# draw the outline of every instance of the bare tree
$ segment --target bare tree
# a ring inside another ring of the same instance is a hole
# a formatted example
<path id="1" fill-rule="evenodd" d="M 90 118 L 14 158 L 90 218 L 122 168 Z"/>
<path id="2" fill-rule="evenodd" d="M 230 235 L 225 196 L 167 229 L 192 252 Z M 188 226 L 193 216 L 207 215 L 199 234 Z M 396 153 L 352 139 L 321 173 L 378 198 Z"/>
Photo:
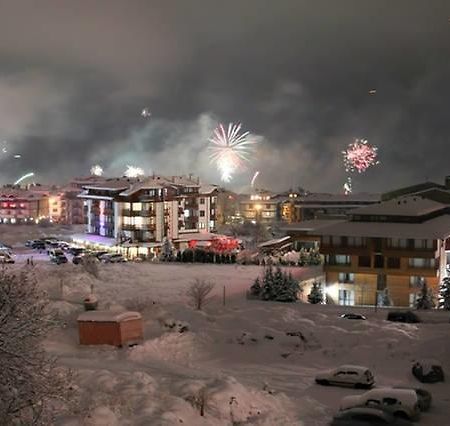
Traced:
<path id="1" fill-rule="evenodd" d="M 187 295 L 191 304 L 195 309 L 200 310 L 211 300 L 210 294 L 214 287 L 214 283 L 207 281 L 199 279 L 194 279 L 196 280 L 192 282 L 187 291 Z"/>
<path id="2" fill-rule="evenodd" d="M 87 255 L 82 257 L 82 264 L 85 271 L 86 272 L 91 275 L 98 280 L 99 276 L 98 260 L 95 256 L 89 255 Z"/>
<path id="3" fill-rule="evenodd" d="M 49 311 L 47 298 L 45 294 L 39 290 L 35 281 L 28 272 L 12 273 L 6 270 L 0 270 L 0 357 L 1 363 L 0 386 L 0 424 L 11 425 L 43 425 L 51 423 L 51 408 L 54 404 L 62 402 L 68 391 L 67 376 L 62 370 L 56 368 L 54 359 L 47 355 L 41 345 L 42 339 L 56 322 L 55 316 Z"/>

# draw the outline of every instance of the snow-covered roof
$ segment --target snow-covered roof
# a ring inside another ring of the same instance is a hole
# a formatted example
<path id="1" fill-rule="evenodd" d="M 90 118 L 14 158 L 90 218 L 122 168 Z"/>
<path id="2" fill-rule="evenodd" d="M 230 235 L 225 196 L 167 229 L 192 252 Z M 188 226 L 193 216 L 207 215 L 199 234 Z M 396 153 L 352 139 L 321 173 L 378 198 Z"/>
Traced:
<path id="1" fill-rule="evenodd" d="M 355 203 L 373 203 L 381 201 L 381 194 L 367 193 L 336 194 L 328 193 L 308 193 L 307 195 L 295 198 L 294 200 L 297 204 L 308 203 L 319 203 L 317 204 L 326 203 L 328 204 L 333 202 L 341 204 L 344 203 L 348 204 Z"/>
<path id="2" fill-rule="evenodd" d="M 260 248 L 267 247 L 271 246 L 288 242 L 291 238 L 290 236 L 287 236 L 277 239 L 268 240 L 268 241 L 258 244 L 259 249 Z"/>
<path id="3" fill-rule="evenodd" d="M 393 199 L 373 205 L 367 206 L 352 210 L 352 215 L 375 215 L 398 216 L 421 216 L 444 209 L 447 205 L 429 199 L 418 196 L 406 196 Z"/>
<path id="4" fill-rule="evenodd" d="M 346 221 L 342 219 L 337 220 L 333 219 L 315 219 L 313 220 L 309 220 L 295 223 L 285 224 L 279 227 L 282 231 L 302 231 L 309 232 L 314 231 L 318 229 L 338 223 Z"/>
<path id="5" fill-rule="evenodd" d="M 124 177 L 120 178 L 111 178 L 105 179 L 99 182 L 85 185 L 83 187 L 88 189 L 107 190 L 124 190 L 130 187 L 133 183 L 139 182 L 139 178 L 131 178 Z"/>
<path id="6" fill-rule="evenodd" d="M 119 194 L 122 196 L 128 196 L 133 194 L 141 190 L 156 189 L 160 189 L 166 187 L 164 186 L 169 186 L 166 180 L 159 177 L 151 177 L 146 179 L 143 181 L 134 183 L 128 188 L 124 191 Z"/>
<path id="7" fill-rule="evenodd" d="M 369 237 L 380 238 L 398 238 L 433 239 L 441 239 L 450 237 L 450 215 L 443 215 L 421 223 L 405 223 L 383 222 L 365 222 L 343 221 L 336 223 L 332 225 L 323 227 L 314 231 L 317 235 L 338 236 Z"/>
<path id="8" fill-rule="evenodd" d="M 216 190 L 218 190 L 218 186 L 217 185 L 203 184 L 205 185 L 201 185 L 199 191 L 200 194 L 210 194 Z"/>
<path id="9" fill-rule="evenodd" d="M 86 311 L 78 316 L 77 321 L 82 322 L 120 322 L 141 319 L 142 317 L 140 313 L 132 311 Z"/>

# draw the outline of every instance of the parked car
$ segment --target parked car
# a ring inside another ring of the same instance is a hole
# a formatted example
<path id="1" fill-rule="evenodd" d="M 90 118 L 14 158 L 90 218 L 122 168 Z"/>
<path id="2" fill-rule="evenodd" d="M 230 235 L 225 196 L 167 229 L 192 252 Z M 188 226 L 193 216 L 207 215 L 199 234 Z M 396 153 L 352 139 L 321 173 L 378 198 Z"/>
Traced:
<path id="1" fill-rule="evenodd" d="M 62 249 L 63 250 L 67 250 L 69 247 L 69 243 L 68 243 L 64 241 L 58 241 L 58 247 Z"/>
<path id="2" fill-rule="evenodd" d="M 364 315 L 355 313 L 345 313 L 340 316 L 342 318 L 356 320 L 366 320 L 366 318 Z"/>
<path id="3" fill-rule="evenodd" d="M 317 374 L 315 379 L 316 383 L 323 385 L 350 386 L 357 388 L 371 388 L 375 382 L 372 372 L 367 368 L 362 366 L 348 365 L 343 365 L 339 367 Z"/>
<path id="4" fill-rule="evenodd" d="M 126 260 L 121 254 L 105 254 L 101 256 L 100 259 L 103 263 L 116 263 L 127 262 L 127 258 Z"/>
<path id="5" fill-rule="evenodd" d="M 82 247 L 79 247 L 71 246 L 68 248 L 68 252 L 73 255 L 75 256 L 80 254 L 86 251 L 86 249 Z"/>
<path id="6" fill-rule="evenodd" d="M 53 249 L 49 251 L 50 260 L 53 262 L 57 264 L 67 263 L 68 259 L 67 258 L 61 249 L 57 248 L 58 249 Z"/>
<path id="7" fill-rule="evenodd" d="M 27 240 L 25 243 L 25 247 L 27 247 L 31 248 L 33 244 L 36 241 L 34 240 Z"/>
<path id="8" fill-rule="evenodd" d="M 412 369 L 412 373 L 417 379 L 423 383 L 429 383 L 444 382 L 445 378 L 443 369 L 441 365 L 438 361 L 430 359 L 426 359 L 417 361 L 413 364 Z"/>
<path id="9" fill-rule="evenodd" d="M 420 319 L 414 312 L 410 311 L 393 311 L 388 313 L 387 320 L 390 321 L 396 322 L 411 323 L 420 323 L 421 321 Z"/>
<path id="10" fill-rule="evenodd" d="M 83 262 L 83 258 L 87 257 L 87 256 L 91 258 L 93 261 L 98 262 L 99 262 L 99 260 L 89 252 L 84 252 L 78 255 L 74 256 L 73 255 L 72 262 L 75 264 L 80 264 Z"/>
<path id="11" fill-rule="evenodd" d="M 407 386 L 400 385 L 398 386 L 394 386 L 394 389 L 409 389 L 413 390 L 416 394 L 418 399 L 419 407 L 421 411 L 427 411 L 430 409 L 432 402 L 432 396 L 430 392 L 422 388 L 418 388 Z"/>
<path id="12" fill-rule="evenodd" d="M 8 253 L 4 252 L 0 252 L 0 264 L 14 264 L 15 262 L 15 261 Z"/>
<path id="13" fill-rule="evenodd" d="M 394 416 L 388 412 L 379 409 L 366 407 L 360 407 L 356 408 L 353 408 L 337 413 L 330 424 L 330 426 L 368 426 L 381 425 L 404 426 L 410 426 L 413 424 L 408 420 L 399 418 Z"/>
<path id="14" fill-rule="evenodd" d="M 340 409 L 343 410 L 359 407 L 366 407 L 380 409 L 389 413 L 397 417 L 405 418 L 413 421 L 418 419 L 420 416 L 420 410 L 418 398 L 415 391 L 412 389 L 377 388 L 369 391 L 361 395 L 353 395 L 345 397 L 341 400 Z"/>
<path id="15" fill-rule="evenodd" d="M 44 241 L 40 240 L 34 240 L 32 244 L 31 243 L 31 248 L 41 250 L 45 250 L 46 246 Z"/>
<path id="16" fill-rule="evenodd" d="M 109 252 L 105 251 L 94 251 L 96 252 L 92 252 L 92 256 L 93 255 L 99 259 L 100 261 L 100 258 L 104 255 L 109 254 Z"/>

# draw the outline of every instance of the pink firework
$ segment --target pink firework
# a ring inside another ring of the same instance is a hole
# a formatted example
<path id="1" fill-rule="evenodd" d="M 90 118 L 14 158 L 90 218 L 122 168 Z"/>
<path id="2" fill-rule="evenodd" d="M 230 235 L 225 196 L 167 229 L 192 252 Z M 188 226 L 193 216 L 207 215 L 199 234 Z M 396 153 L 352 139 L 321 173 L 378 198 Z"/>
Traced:
<path id="1" fill-rule="evenodd" d="M 344 165 L 347 172 L 352 172 L 356 171 L 359 173 L 365 172 L 368 168 L 379 163 L 377 159 L 377 152 L 378 148 L 368 143 L 368 141 L 363 139 L 356 139 L 354 142 L 349 144 L 346 150 L 342 152 L 344 159 Z"/>

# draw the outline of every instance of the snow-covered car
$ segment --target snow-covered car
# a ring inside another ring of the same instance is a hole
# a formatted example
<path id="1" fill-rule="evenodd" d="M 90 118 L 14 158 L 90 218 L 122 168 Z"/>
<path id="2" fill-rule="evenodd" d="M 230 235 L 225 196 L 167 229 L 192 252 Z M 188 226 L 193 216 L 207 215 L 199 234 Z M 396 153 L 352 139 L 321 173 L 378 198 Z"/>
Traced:
<path id="1" fill-rule="evenodd" d="M 49 251 L 50 261 L 59 265 L 60 264 L 67 263 L 68 259 L 67 258 L 61 249 L 57 248 Z"/>
<path id="2" fill-rule="evenodd" d="M 0 252 L 0 264 L 11 264 L 15 263 L 15 261 L 8 253 L 4 252 Z"/>
<path id="3" fill-rule="evenodd" d="M 371 388 L 375 382 L 373 374 L 367 367 L 352 365 L 341 365 L 343 366 L 317 374 L 315 378 L 315 383 L 323 385 L 350 386 L 357 388 Z"/>
<path id="4" fill-rule="evenodd" d="M 397 417 L 405 418 L 411 420 L 417 420 L 420 416 L 420 410 L 418 398 L 415 391 L 412 389 L 377 388 L 364 393 L 365 394 L 347 396 L 342 399 L 340 405 L 340 410 L 345 410 L 358 407 L 366 407 L 379 409 L 388 412 Z"/>
<path id="5" fill-rule="evenodd" d="M 418 399 L 419 407 L 421 411 L 427 411 L 430 409 L 432 402 L 432 396 L 430 392 L 422 388 L 418 388 L 405 385 L 400 385 L 398 386 L 394 386 L 394 389 L 409 389 L 413 390 L 416 394 Z"/>
<path id="6" fill-rule="evenodd" d="M 420 382 L 425 383 L 431 383 L 442 382 L 445 380 L 444 373 L 442 366 L 437 360 L 429 359 L 424 359 L 415 362 L 412 367 L 412 373 Z"/>
<path id="7" fill-rule="evenodd" d="M 105 254 L 100 257 L 100 261 L 104 263 L 117 263 L 126 262 L 127 260 L 120 254 Z"/>
<path id="8" fill-rule="evenodd" d="M 421 321 L 420 319 L 414 312 L 410 311 L 392 311 L 388 313 L 387 320 L 390 321 L 396 322 L 411 323 L 420 323 Z"/>
<path id="9" fill-rule="evenodd" d="M 340 318 L 356 320 L 366 320 L 366 318 L 364 315 L 355 313 L 345 313 L 341 315 Z"/>
<path id="10" fill-rule="evenodd" d="M 410 426 L 413 424 L 408 420 L 399 418 L 394 416 L 388 412 L 378 409 L 366 407 L 359 408 L 353 408 L 337 413 L 330 424 L 330 426 L 368 426 L 381 425 L 404 426 Z"/>

